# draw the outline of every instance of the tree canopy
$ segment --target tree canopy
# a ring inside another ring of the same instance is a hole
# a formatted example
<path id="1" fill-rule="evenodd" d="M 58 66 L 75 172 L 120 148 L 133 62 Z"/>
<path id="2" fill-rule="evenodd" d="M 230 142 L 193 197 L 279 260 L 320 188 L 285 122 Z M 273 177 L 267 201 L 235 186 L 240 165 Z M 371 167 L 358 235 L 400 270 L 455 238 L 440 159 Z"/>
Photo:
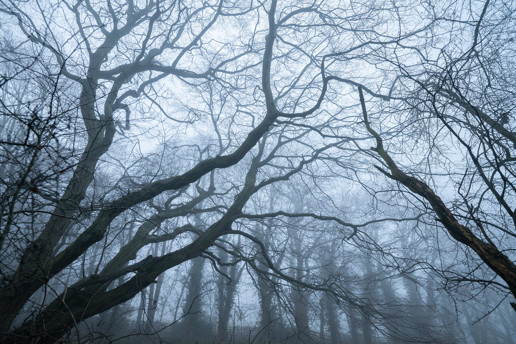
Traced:
<path id="1" fill-rule="evenodd" d="M 453 314 L 467 299 L 484 306 L 465 308 L 457 324 L 473 324 L 496 310 L 512 320 L 493 326 L 509 340 L 516 307 L 516 232 L 515 5 L 509 1 L 353 1 L 227 1 L 122 0 L 30 1 L 0 0 L 0 228 L 0 337 L 4 343 L 47 343 L 80 340 L 81 324 L 141 301 L 126 319 L 147 322 L 143 331 L 149 332 L 160 317 L 186 329 L 211 327 L 200 315 L 210 302 L 217 302 L 217 337 L 227 341 L 229 321 L 237 295 L 254 300 L 259 310 L 252 315 L 255 340 L 279 340 L 271 324 L 295 329 L 296 341 L 339 342 L 343 340 L 380 343 L 383 339 L 425 342 L 465 340 L 453 331 Z M 162 289 L 167 287 L 177 306 L 169 309 Z M 211 267 L 213 290 L 202 284 Z M 482 335 L 471 330 L 476 343 Z"/>

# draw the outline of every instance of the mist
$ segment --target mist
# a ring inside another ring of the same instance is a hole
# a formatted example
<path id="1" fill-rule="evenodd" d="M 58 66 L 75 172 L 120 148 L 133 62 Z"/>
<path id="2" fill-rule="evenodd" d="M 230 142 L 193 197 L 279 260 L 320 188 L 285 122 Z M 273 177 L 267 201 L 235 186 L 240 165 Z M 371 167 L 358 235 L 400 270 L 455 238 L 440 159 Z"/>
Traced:
<path id="1" fill-rule="evenodd" d="M 396 1 L 293 1 L 55 0 L 0 2 L 0 343 L 516 343 L 516 132 L 515 5 L 509 1 Z"/>

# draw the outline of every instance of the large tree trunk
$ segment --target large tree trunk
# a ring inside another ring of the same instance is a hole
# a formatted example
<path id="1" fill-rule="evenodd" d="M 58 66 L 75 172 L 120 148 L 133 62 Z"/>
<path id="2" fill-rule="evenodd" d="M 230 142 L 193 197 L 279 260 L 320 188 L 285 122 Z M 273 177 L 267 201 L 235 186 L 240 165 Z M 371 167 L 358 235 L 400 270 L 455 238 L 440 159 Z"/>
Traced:
<path id="1" fill-rule="evenodd" d="M 51 216 L 38 238 L 29 245 L 26 249 L 17 270 L 7 285 L 0 290 L 0 307 L 3 311 L 4 316 L 0 319 L 0 332 L 8 332 L 12 322 L 29 298 L 54 275 L 51 262 L 54 249 L 68 229 L 76 214 L 78 206 L 85 197 L 86 191 L 92 180 L 98 159 L 107 151 L 113 138 L 114 130 L 106 130 L 104 125 L 99 124 L 96 129 L 88 133 L 90 138 L 86 148 L 70 182 L 61 199 L 57 203 Z M 91 99 L 87 102 L 91 103 Z"/>

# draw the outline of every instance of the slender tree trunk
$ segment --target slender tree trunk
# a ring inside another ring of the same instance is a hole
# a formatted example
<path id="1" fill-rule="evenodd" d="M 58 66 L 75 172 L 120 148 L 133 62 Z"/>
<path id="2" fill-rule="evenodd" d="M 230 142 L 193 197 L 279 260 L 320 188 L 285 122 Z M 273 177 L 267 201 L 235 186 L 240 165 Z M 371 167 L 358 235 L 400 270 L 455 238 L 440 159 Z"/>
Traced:
<path id="1" fill-rule="evenodd" d="M 332 295 L 325 294 L 324 298 L 326 303 L 326 309 L 328 328 L 329 326 L 330 342 L 332 344 L 338 344 L 342 342 L 340 336 L 339 324 L 337 308 L 336 301 Z"/>
<path id="2" fill-rule="evenodd" d="M 201 292 L 202 286 L 202 270 L 204 263 L 204 258 L 198 257 L 192 260 L 187 287 L 188 291 L 186 298 L 186 302 L 184 306 L 183 311 L 186 316 L 184 320 L 185 332 L 187 338 L 191 341 L 195 339 L 196 331 L 200 324 L 202 308 Z"/>
<path id="3" fill-rule="evenodd" d="M 326 344 L 328 337 L 325 333 L 325 326 L 328 325 L 329 335 L 329 342 L 332 344 L 338 344 L 342 342 L 340 331 L 338 310 L 337 305 L 337 301 L 334 296 L 327 292 L 323 294 L 321 301 L 321 337 Z M 323 271 L 322 271 L 326 278 L 330 278 L 339 274 L 337 270 L 336 262 L 337 243 L 336 241 L 332 241 L 329 246 L 327 251 L 322 252 L 321 262 L 324 267 Z"/>
<path id="4" fill-rule="evenodd" d="M 408 296 L 408 301 L 406 304 L 406 313 L 408 322 L 407 325 L 407 329 L 405 334 L 409 339 L 417 341 L 426 340 L 432 334 L 427 327 L 427 323 L 430 319 L 426 318 L 425 310 L 426 306 L 421 297 L 417 289 L 417 285 L 415 284 L 416 276 L 405 276 L 403 279 L 403 284 Z"/>
<path id="5" fill-rule="evenodd" d="M 403 311 L 399 301 L 398 301 L 391 281 L 385 278 L 381 278 L 380 285 L 382 297 L 386 305 L 384 312 L 387 312 L 391 322 L 388 324 L 387 329 L 388 343 L 396 343 L 399 341 L 400 333 L 402 330 L 402 326 L 404 326 L 404 320 L 402 315 Z M 381 267 L 377 266 L 377 272 L 381 272 L 379 270 Z"/>
<path id="6" fill-rule="evenodd" d="M 465 316 L 467 322 L 471 337 L 475 344 L 491 344 L 489 333 L 484 327 L 482 322 L 475 323 L 476 320 L 472 313 L 476 314 L 480 312 L 472 305 L 468 304 L 464 304 L 462 310 Z"/>
<path id="7" fill-rule="evenodd" d="M 355 344 L 362 343 L 361 337 L 359 331 L 359 316 L 358 311 L 351 306 L 347 306 L 346 309 L 346 318 L 349 330 L 350 342 L 351 343 Z"/>
<path id="8" fill-rule="evenodd" d="M 260 301 L 260 317 L 258 330 L 260 333 L 257 339 L 259 342 L 272 343 L 280 340 L 278 333 L 284 326 L 281 320 L 280 310 L 274 305 L 275 295 L 275 291 L 271 283 L 274 285 L 274 277 L 268 276 L 273 281 L 268 281 L 265 277 L 258 273 L 257 280 L 257 284 Z M 255 228 L 256 236 L 264 245 L 267 250 L 270 248 L 270 239 L 273 234 L 272 231 L 273 227 L 272 223 L 268 223 L 265 227 L 265 231 L 261 231 L 258 226 Z M 260 270 L 267 272 L 269 268 L 259 260 L 255 263 Z M 284 249 L 275 263 L 279 267 L 285 256 L 285 251 Z"/>
<path id="9" fill-rule="evenodd" d="M 229 319 L 229 313 L 226 320 L 226 306 L 227 300 L 226 295 L 226 291 L 227 285 L 232 281 L 227 281 L 224 275 L 228 275 L 228 267 L 225 265 L 219 267 L 220 271 L 224 274 L 220 274 L 217 279 L 217 290 L 218 294 L 217 303 L 218 320 L 217 327 L 217 335 L 220 341 L 223 341 L 227 333 L 227 327 Z M 219 248 L 219 259 L 223 262 L 227 262 L 227 254 L 225 250 Z"/>
<path id="10" fill-rule="evenodd" d="M 259 331 L 261 331 L 260 338 L 264 338 L 267 340 L 271 340 L 275 337 L 274 333 L 277 326 L 277 322 L 279 317 L 273 303 L 274 291 L 268 283 L 262 276 L 258 276 L 258 290 L 260 297 L 260 316 Z"/>
<path id="11" fill-rule="evenodd" d="M 324 297 L 320 300 L 319 307 L 319 312 L 320 310 L 319 316 L 320 320 L 319 333 L 320 342 L 322 343 L 326 343 L 326 335 L 325 331 L 326 323 L 326 303 L 325 296 L 322 296 Z"/>
<path id="12" fill-rule="evenodd" d="M 292 299 L 294 315 L 294 319 L 296 327 L 296 336 L 301 343 L 309 340 L 310 336 L 310 331 L 308 315 L 308 305 L 309 293 L 301 288 L 294 285 L 291 290 Z M 298 262 L 298 269 L 296 275 L 297 280 L 303 281 L 303 274 L 302 267 L 299 262 L 303 258 L 298 256 L 296 259 Z"/>
<path id="13" fill-rule="evenodd" d="M 368 298 L 372 303 L 376 299 L 378 288 L 373 271 L 373 265 L 370 257 L 366 255 L 363 261 L 365 273 L 367 278 L 365 278 L 364 292 L 364 296 Z M 373 330 L 370 317 L 367 308 L 364 308 L 361 313 L 361 319 L 360 326 L 362 330 L 363 342 L 366 343 L 372 343 L 373 339 Z"/>
<path id="14" fill-rule="evenodd" d="M 161 274 L 157 279 L 156 284 L 151 284 L 150 289 L 149 299 L 147 307 L 147 319 L 145 327 L 145 332 L 150 333 L 155 328 L 154 324 L 155 320 L 155 316 L 164 279 L 165 274 Z M 153 251 L 153 255 L 157 256 L 159 252 L 159 243 L 154 245 Z M 166 252 L 166 242 L 162 243 L 161 255 L 163 256 Z"/>
<path id="15" fill-rule="evenodd" d="M 230 266 L 222 266 L 221 269 L 229 278 L 229 280 L 221 274 L 218 277 L 217 285 L 218 291 L 218 302 L 217 306 L 218 312 L 218 319 L 217 334 L 220 341 L 228 341 L 228 326 L 237 286 L 243 269 L 239 268 L 237 264 L 234 264 Z M 224 263 L 227 259 L 227 255 L 225 250 L 219 250 L 219 257 Z"/>
<path id="16" fill-rule="evenodd" d="M 308 292 L 297 286 L 293 286 L 291 289 L 295 326 L 296 324 L 296 332 L 297 336 L 300 341 L 305 341 L 308 335 L 310 337 L 310 331 L 308 317 L 308 300 L 309 296 Z M 295 276 L 298 281 L 303 281 L 305 278 L 303 253 L 301 249 L 299 240 L 296 240 L 294 253 L 295 255 L 294 259 L 296 266 Z"/>
<path id="17" fill-rule="evenodd" d="M 362 314 L 361 321 L 361 326 L 363 339 L 363 343 L 372 343 L 373 333 L 370 321 L 368 316 L 364 314 Z"/>
<path id="18" fill-rule="evenodd" d="M 294 308 L 294 318 L 297 329 L 296 328 L 297 335 L 300 340 L 306 339 L 306 336 L 310 336 L 309 335 L 310 330 L 308 320 L 308 306 L 307 301 L 308 297 L 308 293 L 300 288 L 294 287 L 292 290 L 292 300 Z"/>
<path id="19" fill-rule="evenodd" d="M 139 304 L 137 317 L 135 325 L 137 333 L 142 331 L 143 323 L 143 317 L 145 309 L 146 303 L 146 298 L 144 294 L 144 292 L 143 290 L 140 294 L 140 304 Z"/>

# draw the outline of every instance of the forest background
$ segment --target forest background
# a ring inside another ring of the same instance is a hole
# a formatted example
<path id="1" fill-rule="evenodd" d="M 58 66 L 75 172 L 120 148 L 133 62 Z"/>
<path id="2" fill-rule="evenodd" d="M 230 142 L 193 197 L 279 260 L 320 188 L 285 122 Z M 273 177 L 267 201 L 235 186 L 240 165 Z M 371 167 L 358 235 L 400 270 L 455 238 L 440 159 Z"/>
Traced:
<path id="1" fill-rule="evenodd" d="M 516 7 L 512 1 L 393 0 L 387 1 L 219 1 L 128 0 L 26 1 L 0 0 L 0 296 L 0 340 L 5 343 L 103 342 L 273 342 L 362 343 L 435 342 L 515 343 L 516 279 L 515 71 Z"/>

